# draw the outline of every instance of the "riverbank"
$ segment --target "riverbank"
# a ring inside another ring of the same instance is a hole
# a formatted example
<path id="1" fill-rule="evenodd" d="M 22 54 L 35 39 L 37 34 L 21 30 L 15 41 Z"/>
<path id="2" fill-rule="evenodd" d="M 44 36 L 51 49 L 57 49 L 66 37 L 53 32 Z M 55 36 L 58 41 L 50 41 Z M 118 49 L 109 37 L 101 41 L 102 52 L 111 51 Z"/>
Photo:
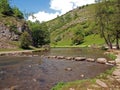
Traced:
<path id="1" fill-rule="evenodd" d="M 106 72 L 101 74 L 95 78 L 92 79 L 80 80 L 72 82 L 64 83 L 59 83 L 54 87 L 50 90 L 120 90 L 120 51 L 115 51 L 114 53 L 118 54 L 117 55 L 117 57 L 115 61 L 116 61 L 116 66 L 111 69 L 112 70 L 107 70 Z"/>
<path id="2" fill-rule="evenodd" d="M 34 48 L 36 49 L 28 50 L 23 50 L 9 51 L 0 51 L 0 56 L 18 56 L 25 55 L 29 56 L 32 55 L 33 52 L 42 51 L 47 50 L 44 48 Z"/>

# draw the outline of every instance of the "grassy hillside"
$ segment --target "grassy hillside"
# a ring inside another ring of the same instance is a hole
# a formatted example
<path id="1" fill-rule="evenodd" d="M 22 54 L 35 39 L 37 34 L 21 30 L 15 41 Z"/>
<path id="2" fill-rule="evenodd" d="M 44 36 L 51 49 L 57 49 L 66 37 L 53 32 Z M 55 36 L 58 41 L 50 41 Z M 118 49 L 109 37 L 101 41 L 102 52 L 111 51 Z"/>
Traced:
<path id="1" fill-rule="evenodd" d="M 92 5 L 88 5 L 80 7 L 77 8 L 61 16 L 59 16 L 55 19 L 51 20 L 52 21 L 47 22 L 47 25 L 50 31 L 51 35 L 51 45 L 53 46 L 57 46 L 55 45 L 60 46 L 70 46 L 74 45 L 73 40 L 74 36 L 75 38 L 75 33 L 81 31 L 84 35 L 84 40 L 82 44 L 83 45 L 99 44 L 103 44 L 104 43 L 103 39 L 102 39 L 97 35 L 96 34 L 95 25 L 96 27 L 95 22 L 95 6 L 93 3 Z M 92 39 L 94 38 L 95 40 Z"/>

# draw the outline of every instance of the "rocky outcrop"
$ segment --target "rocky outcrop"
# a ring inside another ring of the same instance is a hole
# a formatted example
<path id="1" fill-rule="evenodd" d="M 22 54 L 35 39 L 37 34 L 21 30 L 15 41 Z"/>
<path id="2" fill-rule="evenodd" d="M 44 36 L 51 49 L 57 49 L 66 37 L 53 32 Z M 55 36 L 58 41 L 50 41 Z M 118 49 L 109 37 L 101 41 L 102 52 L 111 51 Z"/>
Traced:
<path id="1" fill-rule="evenodd" d="M 18 41 L 21 35 L 24 31 L 28 31 L 26 32 L 31 33 L 29 29 L 28 25 L 24 19 L 18 19 L 12 16 L 11 17 L 9 16 L 4 17 L 0 16 L 0 49 L 4 49 L 2 48 L 7 49 L 13 49 L 19 46 L 15 46 L 17 45 L 10 42 L 13 41 Z"/>
<path id="2" fill-rule="evenodd" d="M 30 31 L 26 23 L 25 22 L 20 24 L 19 23 L 15 24 L 14 23 L 11 25 L 5 25 L 4 23 L 0 22 L 0 39 L 5 40 L 7 40 L 18 41 L 21 33 L 25 31 L 31 32 Z"/>

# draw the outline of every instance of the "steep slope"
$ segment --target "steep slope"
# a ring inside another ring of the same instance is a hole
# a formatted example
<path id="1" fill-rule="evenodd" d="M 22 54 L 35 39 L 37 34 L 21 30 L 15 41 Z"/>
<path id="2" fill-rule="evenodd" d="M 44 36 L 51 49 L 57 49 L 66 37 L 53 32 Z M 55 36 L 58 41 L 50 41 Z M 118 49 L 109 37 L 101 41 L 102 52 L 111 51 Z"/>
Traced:
<path id="1" fill-rule="evenodd" d="M 93 3 L 92 5 L 88 5 L 80 7 L 77 8 L 61 16 L 59 16 L 55 19 L 48 22 L 47 23 L 48 26 L 51 33 L 51 44 L 54 45 L 73 45 L 73 42 L 72 44 L 74 36 L 74 35 L 76 32 L 81 30 L 84 34 L 84 38 L 85 38 L 94 33 L 95 33 L 95 19 L 94 21 L 95 17 L 95 6 Z M 85 42 L 86 41 L 82 42 L 85 43 Z"/>

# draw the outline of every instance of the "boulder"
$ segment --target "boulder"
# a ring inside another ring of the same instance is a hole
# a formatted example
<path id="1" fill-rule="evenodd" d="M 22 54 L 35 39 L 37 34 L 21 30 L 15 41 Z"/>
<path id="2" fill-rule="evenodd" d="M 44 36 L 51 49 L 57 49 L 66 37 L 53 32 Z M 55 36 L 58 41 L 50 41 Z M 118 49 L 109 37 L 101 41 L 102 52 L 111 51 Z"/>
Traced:
<path id="1" fill-rule="evenodd" d="M 98 63 L 105 64 L 106 64 L 107 61 L 106 58 L 99 58 L 96 60 Z"/>
<path id="2" fill-rule="evenodd" d="M 75 57 L 75 61 L 82 61 L 86 60 L 86 57 Z"/>
<path id="3" fill-rule="evenodd" d="M 85 59 L 89 62 L 95 62 L 95 59 L 91 58 L 90 58 Z"/>

